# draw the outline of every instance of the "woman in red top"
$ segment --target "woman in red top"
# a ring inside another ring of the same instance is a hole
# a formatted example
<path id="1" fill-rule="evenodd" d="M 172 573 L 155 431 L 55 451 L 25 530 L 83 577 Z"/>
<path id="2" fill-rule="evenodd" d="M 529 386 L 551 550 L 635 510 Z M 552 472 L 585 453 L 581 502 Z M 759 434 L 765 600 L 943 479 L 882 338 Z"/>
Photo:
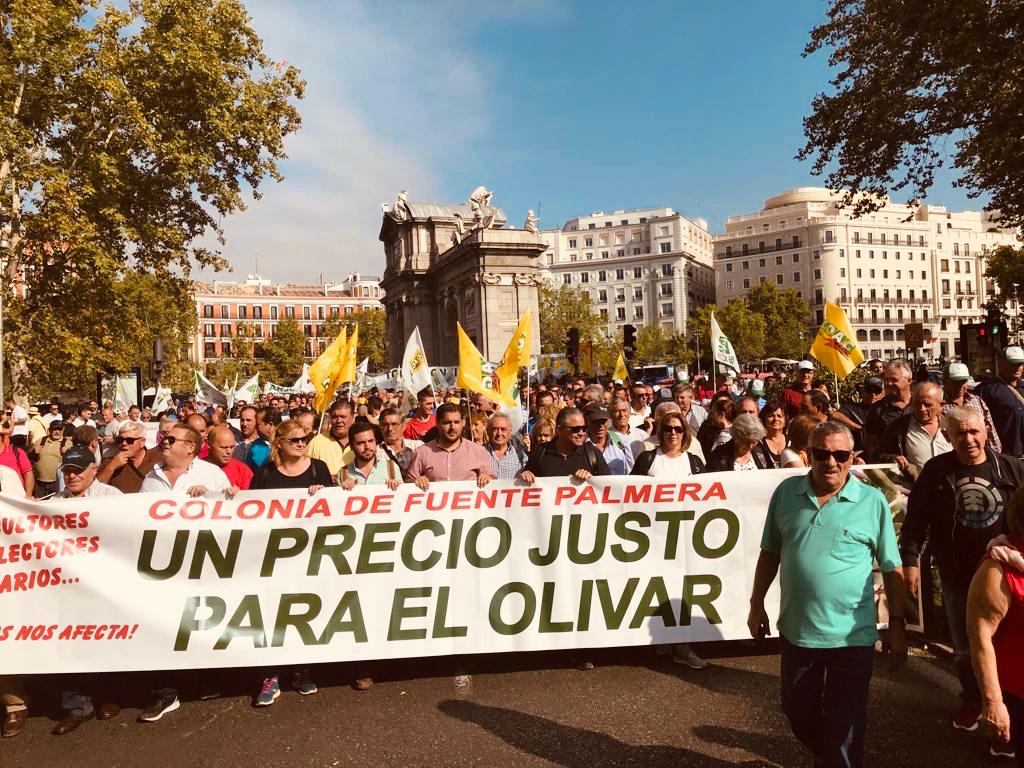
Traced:
<path id="1" fill-rule="evenodd" d="M 1015 751 L 1017 766 L 1024 766 L 1024 487 L 1012 498 L 1005 513 L 1009 536 L 1002 545 L 993 547 L 973 578 L 968 598 L 968 623 L 972 660 L 982 693 L 983 703 L 981 722 L 991 729 L 995 738 L 991 748 L 993 754 L 1008 755 Z"/>

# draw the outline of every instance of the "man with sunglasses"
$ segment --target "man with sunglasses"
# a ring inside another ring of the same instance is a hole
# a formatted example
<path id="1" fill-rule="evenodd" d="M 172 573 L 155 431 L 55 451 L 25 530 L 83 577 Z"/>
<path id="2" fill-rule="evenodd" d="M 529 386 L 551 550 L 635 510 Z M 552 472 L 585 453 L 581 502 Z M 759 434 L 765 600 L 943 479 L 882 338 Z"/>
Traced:
<path id="1" fill-rule="evenodd" d="M 222 470 L 212 464 L 198 459 L 198 451 L 203 439 L 196 431 L 184 423 L 178 421 L 160 443 L 161 459 L 147 475 L 142 484 L 140 492 L 165 492 L 183 490 L 189 497 L 223 498 L 231 489 L 230 481 Z"/>
<path id="2" fill-rule="evenodd" d="M 647 386 L 641 383 L 634 383 L 630 388 L 630 395 L 631 413 L 629 421 L 631 427 L 638 427 L 642 426 L 651 413 L 649 405 L 649 398 Z"/>
<path id="3" fill-rule="evenodd" d="M 891 671 L 906 662 L 903 573 L 889 506 L 881 492 L 848 476 L 853 460 L 853 437 L 845 425 L 825 420 L 810 433 L 811 467 L 810 473 L 781 481 L 769 504 L 753 586 L 748 624 L 752 638 L 763 637 L 770 630 L 763 600 L 781 568 L 781 608 L 778 621 L 781 654 L 782 704 L 794 734 L 814 755 L 816 765 L 862 767 L 867 701 L 877 634 L 872 571 L 876 559 L 880 568 L 891 613 L 884 646 L 890 657 Z"/>
<path id="4" fill-rule="evenodd" d="M 557 415 L 555 440 L 538 445 L 532 450 L 525 467 L 518 477 L 531 486 L 538 477 L 571 477 L 584 482 L 594 475 L 603 476 L 612 474 L 599 449 L 587 440 L 587 428 L 584 415 L 578 408 L 562 408 Z"/>
<path id="5" fill-rule="evenodd" d="M 99 480 L 110 485 L 127 494 L 140 492 L 144 480 L 160 459 L 161 453 L 159 446 L 148 450 L 145 445 L 144 430 L 140 423 L 127 421 L 122 423 L 114 440 L 117 450 L 110 458 L 105 460 L 100 467 L 97 475 Z"/>

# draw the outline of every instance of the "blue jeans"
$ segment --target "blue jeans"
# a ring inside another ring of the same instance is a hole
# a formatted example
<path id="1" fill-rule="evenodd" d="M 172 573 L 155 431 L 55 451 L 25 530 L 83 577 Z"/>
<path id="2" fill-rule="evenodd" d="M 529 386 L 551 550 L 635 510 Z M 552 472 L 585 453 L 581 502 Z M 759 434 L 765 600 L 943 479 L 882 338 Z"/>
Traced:
<path id="1" fill-rule="evenodd" d="M 951 578 L 942 578 L 942 589 L 943 603 L 954 652 L 954 662 L 962 690 L 961 695 L 961 706 L 982 710 L 982 699 L 979 686 L 971 662 L 966 610 L 968 587 L 957 587 Z"/>
<path id="2" fill-rule="evenodd" d="M 860 646 L 829 648 L 805 648 L 791 644 L 783 636 L 780 640 L 781 656 L 781 694 L 783 710 L 789 720 L 793 733 L 814 755 L 816 768 L 860 768 L 863 764 L 863 750 L 866 721 L 866 707 L 874 653 L 874 646 Z"/>

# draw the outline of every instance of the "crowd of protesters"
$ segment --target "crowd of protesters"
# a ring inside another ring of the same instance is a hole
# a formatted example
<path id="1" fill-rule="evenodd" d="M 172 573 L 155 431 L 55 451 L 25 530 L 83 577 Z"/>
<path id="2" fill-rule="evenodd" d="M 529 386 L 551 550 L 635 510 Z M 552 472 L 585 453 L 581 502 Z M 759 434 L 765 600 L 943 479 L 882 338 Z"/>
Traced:
<path id="1" fill-rule="evenodd" d="M 785 381 L 728 379 L 715 391 L 704 378 L 657 388 L 642 381 L 623 386 L 568 376 L 531 387 L 526 418 L 515 419 L 486 398 L 454 390 L 422 391 L 411 408 L 399 390 L 351 392 L 318 415 L 310 395 L 264 396 L 260 402 L 208 407 L 187 399 L 158 414 L 134 406 L 119 414 L 110 403 L 89 402 L 69 410 L 56 403 L 27 408 L 8 401 L 0 428 L 0 493 L 39 500 L 156 491 L 229 498 L 244 490 L 300 488 L 312 495 L 332 485 L 348 491 L 360 486 L 469 481 L 482 487 L 496 478 L 532 484 L 542 476 L 588 481 L 595 476 L 684 477 L 708 472 L 807 469 L 781 481 L 769 506 L 751 600 L 749 626 L 754 639 L 770 634 L 763 598 L 780 572 L 782 601 L 779 622 L 783 707 L 795 734 L 824 766 L 861 766 L 866 705 L 877 633 L 871 571 L 880 568 L 890 609 L 884 643 L 895 669 L 906 658 L 904 591 L 917 595 L 930 562 L 936 564 L 962 692 L 951 726 L 970 731 L 985 723 L 992 727 L 992 755 L 1019 756 L 1024 714 L 1024 501 L 1018 490 L 1024 480 L 1024 351 L 1012 346 L 1003 351 L 996 374 L 974 386 L 965 365 L 951 362 L 934 381 L 902 360 L 872 360 L 855 398 L 839 404 L 812 362 L 802 361 Z M 69 733 L 88 720 L 116 717 L 120 708 L 98 675 L 69 680 L 55 734 Z M 891 463 L 910 496 L 898 542 L 889 505 L 881 491 L 850 476 L 853 465 Z M 305 696 L 317 692 L 312 668 L 267 669 L 253 684 L 255 706 L 271 706 L 281 695 L 281 672 L 289 672 L 292 689 Z M 20 679 L 0 677 L 0 700 L 6 707 L 3 736 L 20 733 L 28 714 Z M 159 687 L 138 719 L 152 723 L 180 706 L 177 688 Z M 657 649 L 695 671 L 707 666 L 695 648 L 684 644 Z M 356 676 L 354 688 L 367 691 L 374 684 L 368 667 Z M 583 671 L 594 666 L 582 653 L 572 653 L 572 663 Z"/>

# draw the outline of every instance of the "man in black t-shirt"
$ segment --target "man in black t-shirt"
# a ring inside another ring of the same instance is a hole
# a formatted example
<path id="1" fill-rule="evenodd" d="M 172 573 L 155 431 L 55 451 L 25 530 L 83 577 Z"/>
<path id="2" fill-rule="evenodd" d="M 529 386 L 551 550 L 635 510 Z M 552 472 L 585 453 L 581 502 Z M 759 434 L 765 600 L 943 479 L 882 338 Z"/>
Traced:
<path id="1" fill-rule="evenodd" d="M 869 460 L 873 457 L 885 428 L 899 417 L 910 412 L 911 388 L 913 373 L 908 363 L 902 360 L 893 360 L 886 365 L 883 377 L 885 396 L 869 408 L 864 430 L 864 444 Z"/>
<path id="2" fill-rule="evenodd" d="M 954 728 L 974 731 L 981 713 L 981 694 L 971 665 L 966 616 L 967 597 L 972 577 L 992 538 L 1005 532 L 1004 510 L 1011 496 L 1024 481 L 1024 463 L 986 448 L 987 432 L 981 412 L 971 407 L 958 407 L 947 412 L 945 430 L 954 450 L 935 457 L 926 462 L 911 492 L 900 537 L 900 546 L 908 592 L 916 596 L 920 581 L 918 558 L 926 540 L 941 577 L 943 602 L 955 652 L 955 662 L 962 688 L 960 708 L 953 718 Z"/>
<path id="3" fill-rule="evenodd" d="M 830 414 L 830 419 L 846 425 L 854 436 L 854 450 L 863 452 L 864 446 L 864 429 L 870 407 L 881 399 L 884 387 L 882 378 L 872 376 L 865 379 L 862 384 L 861 391 L 861 398 L 858 402 L 851 400 L 845 403 L 838 409 Z"/>

